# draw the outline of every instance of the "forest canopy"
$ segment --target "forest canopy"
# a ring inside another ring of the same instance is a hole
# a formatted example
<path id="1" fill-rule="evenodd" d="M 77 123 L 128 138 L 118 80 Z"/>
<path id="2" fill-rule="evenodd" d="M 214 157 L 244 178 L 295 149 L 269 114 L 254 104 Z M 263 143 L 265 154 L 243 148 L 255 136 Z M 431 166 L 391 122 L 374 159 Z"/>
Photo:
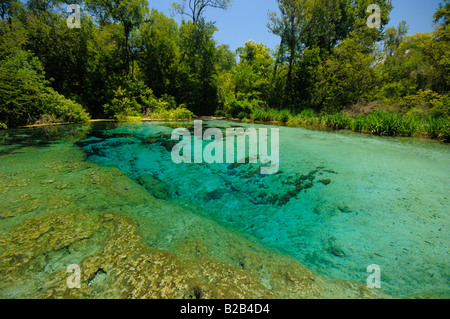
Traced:
<path id="1" fill-rule="evenodd" d="M 216 24 L 207 20 L 207 10 L 227 10 L 232 4 L 231 0 L 178 0 L 172 4 L 173 11 L 184 16 L 181 24 L 155 10 L 144 0 L 124 0 L 46 1 L 40 0 L 14 1 L 0 1 L 0 128 L 10 128 L 29 124 L 51 122 L 82 122 L 94 118 L 151 117 L 169 119 L 185 119 L 205 115 L 254 120 L 275 120 L 307 123 L 306 118 L 315 118 L 316 124 L 355 129 L 356 119 L 362 116 L 418 121 L 415 129 L 436 137 L 448 135 L 450 68 L 449 26 L 450 0 L 444 0 L 433 17 L 435 25 L 434 32 L 408 35 L 408 25 L 404 20 L 396 27 L 386 28 L 393 6 L 391 0 L 276 0 L 280 13 L 269 13 L 267 27 L 270 32 L 278 36 L 280 43 L 274 51 L 262 44 L 250 40 L 233 52 L 228 45 L 215 42 Z M 67 6 L 74 3 L 80 7 L 80 28 L 69 28 Z M 380 7 L 379 25 L 375 28 L 368 28 L 368 20 L 374 12 L 366 9 L 374 2 Z"/>

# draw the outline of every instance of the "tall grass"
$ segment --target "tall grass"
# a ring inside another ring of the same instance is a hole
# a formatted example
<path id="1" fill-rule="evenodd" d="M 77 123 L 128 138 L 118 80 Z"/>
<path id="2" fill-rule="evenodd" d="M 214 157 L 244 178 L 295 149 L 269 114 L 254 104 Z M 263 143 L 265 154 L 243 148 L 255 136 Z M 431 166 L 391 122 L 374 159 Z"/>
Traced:
<path id="1" fill-rule="evenodd" d="M 255 108 L 250 115 L 250 118 L 255 121 L 264 121 L 269 122 L 273 121 L 286 123 L 287 122 L 288 122 L 291 117 L 291 112 L 288 110 L 282 110 L 268 109 L 262 110 L 264 109 Z"/>
<path id="2" fill-rule="evenodd" d="M 432 117 L 429 117 L 424 120 L 423 125 L 423 130 L 428 133 L 429 136 L 434 139 L 442 139 L 447 142 L 450 141 L 450 121 L 445 119 Z"/>
<path id="3" fill-rule="evenodd" d="M 383 111 L 375 111 L 368 114 L 353 117 L 343 113 L 325 114 L 327 113 L 318 114 L 309 108 L 294 115 L 289 110 L 284 110 L 280 111 L 272 109 L 263 110 L 261 109 L 254 109 L 251 114 L 250 119 L 257 121 L 275 121 L 298 125 L 321 127 L 337 130 L 343 130 L 345 129 L 380 136 L 404 136 L 408 137 L 418 135 L 426 135 L 431 138 L 450 141 L 450 119 L 419 116 L 400 115 L 402 114 Z"/>
<path id="4" fill-rule="evenodd" d="M 374 135 L 385 136 L 411 136 L 419 132 L 420 124 L 418 119 L 393 113 L 379 111 L 375 111 L 367 115 L 361 115 L 354 119 L 354 127 L 361 132 L 367 132 Z"/>
<path id="5" fill-rule="evenodd" d="M 153 119 L 166 120 L 166 121 L 173 120 L 190 120 L 196 116 L 189 110 L 183 107 L 179 107 L 175 109 L 165 110 L 167 109 L 161 109 L 152 113 L 149 113 L 146 117 Z"/>

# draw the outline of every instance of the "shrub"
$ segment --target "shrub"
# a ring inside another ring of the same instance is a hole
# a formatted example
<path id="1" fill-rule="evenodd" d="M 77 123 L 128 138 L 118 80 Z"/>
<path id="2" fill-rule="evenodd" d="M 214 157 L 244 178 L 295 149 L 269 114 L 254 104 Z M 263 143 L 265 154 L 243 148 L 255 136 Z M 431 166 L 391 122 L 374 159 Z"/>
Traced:
<path id="1" fill-rule="evenodd" d="M 178 120 L 189 120 L 193 118 L 194 116 L 193 112 L 192 112 L 184 107 L 182 104 L 180 107 L 176 109 L 171 111 L 171 119 Z"/>
<path id="2" fill-rule="evenodd" d="M 328 115 L 325 119 L 325 124 L 329 127 L 333 129 L 339 130 L 348 128 L 350 127 L 351 119 L 347 116 L 342 113 L 339 113 L 341 112 L 330 115 Z"/>
<path id="3" fill-rule="evenodd" d="M 139 116 L 141 107 L 137 102 L 135 97 L 130 97 L 126 89 L 122 89 L 119 85 L 119 88 L 114 91 L 114 97 L 110 103 L 104 105 L 104 110 L 106 115 L 112 118 L 120 120 L 132 116 Z"/>
<path id="4" fill-rule="evenodd" d="M 286 123 L 287 122 L 288 122 L 291 116 L 291 114 L 289 110 L 284 109 L 279 112 L 278 121 Z"/>
<path id="5" fill-rule="evenodd" d="M 314 110 L 312 109 L 304 109 L 306 110 L 302 110 L 300 113 L 301 116 L 309 118 L 317 116 L 316 115 L 316 114 Z"/>
<path id="6" fill-rule="evenodd" d="M 22 51 L 17 51 L 0 63 L 0 119 L 9 127 L 15 127 L 33 123 L 42 113 L 41 107 L 45 104 L 42 101 L 42 92 L 44 92 L 48 83 L 45 79 L 42 66 L 38 59 L 30 53 Z"/>
<path id="7" fill-rule="evenodd" d="M 450 121 L 447 119 L 441 118 L 437 118 L 430 116 L 424 120 L 423 128 L 424 130 L 429 136 L 430 137 L 434 139 L 441 139 L 445 141 L 450 141 Z"/>
<path id="8" fill-rule="evenodd" d="M 37 58 L 33 54 L 23 51 L 17 51 L 5 58 L 0 65 L 0 117 L 5 125 L 9 127 L 15 127 L 35 123 L 41 121 L 46 123 L 57 122 L 80 122 L 89 120 L 89 115 L 85 111 L 82 106 L 66 98 L 49 87 L 44 75 L 43 67 Z"/>
<path id="9" fill-rule="evenodd" d="M 62 95 L 51 89 L 50 89 L 45 93 L 43 95 L 43 102 L 44 104 L 42 108 L 45 115 L 49 118 L 54 118 L 54 120 L 48 122 L 85 122 L 89 121 L 90 117 L 88 113 L 84 109 L 81 105 L 71 100 L 67 99 Z"/>
<path id="10" fill-rule="evenodd" d="M 363 132 L 365 128 L 366 120 L 365 121 L 366 116 L 365 115 L 362 115 L 355 117 L 352 122 L 352 130 L 356 131 L 357 132 Z"/>
<path id="11" fill-rule="evenodd" d="M 450 124 L 448 120 L 447 120 L 445 124 L 442 126 L 441 131 L 440 137 L 446 142 L 450 142 Z"/>
<path id="12" fill-rule="evenodd" d="M 439 117 L 446 118 L 450 117 L 450 95 L 446 94 L 448 95 L 444 95 L 439 99 L 434 100 L 432 104 L 434 106 L 431 110 L 430 115 L 434 117 Z"/>
<path id="13" fill-rule="evenodd" d="M 391 136 L 410 136 L 417 132 L 419 127 L 418 121 L 411 117 L 399 115 L 399 114 L 380 111 L 375 111 L 364 117 L 358 125 L 362 126 L 364 130 L 369 132 L 374 135 Z"/>
<path id="14" fill-rule="evenodd" d="M 429 117 L 425 119 L 424 124 L 423 126 L 425 131 L 430 137 L 434 139 L 438 138 L 441 133 L 442 128 L 442 124 L 440 119 L 432 117 Z"/>

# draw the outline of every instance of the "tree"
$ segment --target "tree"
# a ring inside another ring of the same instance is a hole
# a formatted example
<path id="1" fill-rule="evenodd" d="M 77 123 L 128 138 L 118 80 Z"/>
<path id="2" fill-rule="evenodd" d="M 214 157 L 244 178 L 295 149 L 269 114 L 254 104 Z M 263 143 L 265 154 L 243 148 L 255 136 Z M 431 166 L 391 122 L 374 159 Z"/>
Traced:
<path id="1" fill-rule="evenodd" d="M 385 32 L 384 47 L 384 52 L 389 56 L 393 56 L 403 40 L 408 31 L 409 28 L 405 21 L 401 21 L 398 26 L 397 28 L 393 27 L 388 28 Z"/>
<path id="2" fill-rule="evenodd" d="M 26 43 L 25 48 L 34 52 L 44 66 L 47 79 L 51 81 L 53 88 L 62 94 L 80 101 L 79 98 L 83 93 L 87 86 L 86 81 L 90 56 L 89 47 L 89 42 L 93 36 L 94 28 L 93 21 L 85 15 L 82 20 L 83 28 L 78 28 L 71 29 L 66 26 L 66 16 L 49 11 L 42 13 L 29 14 L 24 18 L 29 20 L 26 24 L 28 39 Z"/>
<path id="3" fill-rule="evenodd" d="M 223 45 L 218 46 L 217 50 L 218 58 L 218 67 L 219 71 L 231 71 L 232 69 L 236 64 L 236 54 L 229 49 L 229 45 L 221 44 Z"/>
<path id="4" fill-rule="evenodd" d="M 377 76 L 373 66 L 375 59 L 373 52 L 373 44 L 369 34 L 355 31 L 352 35 L 345 39 L 334 48 L 329 58 L 319 65 L 317 81 L 314 86 L 312 104 L 317 110 L 321 110 L 329 112 L 336 112 L 364 100 L 371 100 L 377 81 Z"/>
<path id="5" fill-rule="evenodd" d="M 1 20 L 8 20 L 11 24 L 12 18 L 12 17 L 22 6 L 22 5 L 19 1 L 13 0 L 0 0 L 0 16 Z"/>
<path id="6" fill-rule="evenodd" d="M 444 0 L 444 2 L 440 4 L 439 8 L 433 16 L 434 23 L 436 24 L 440 24 L 439 27 L 444 28 L 448 27 L 450 24 L 450 0 Z"/>
<path id="7" fill-rule="evenodd" d="M 236 50 L 240 58 L 240 62 L 232 71 L 232 77 L 234 85 L 234 91 L 235 97 L 239 99 L 240 97 L 251 100 L 260 100 L 266 103 L 269 99 L 270 88 L 271 84 L 270 80 L 273 73 L 273 59 L 270 54 L 270 49 L 261 43 L 256 43 L 251 40 L 246 42 L 244 47 L 241 47 Z"/>
<path id="8" fill-rule="evenodd" d="M 278 48 L 276 67 L 282 62 L 287 61 L 288 65 L 287 78 L 285 89 L 285 94 L 288 105 L 292 103 L 292 98 L 294 87 L 292 81 L 292 76 L 294 63 L 301 54 L 302 52 L 302 47 L 301 38 L 306 22 L 304 9 L 306 0 L 277 0 L 279 9 L 282 15 L 279 18 L 276 13 L 272 12 L 269 15 L 269 22 L 268 27 L 271 32 L 281 38 L 281 42 Z"/>
<path id="9" fill-rule="evenodd" d="M 178 25 L 174 20 L 169 18 L 155 10 L 151 11 L 148 21 L 142 25 L 136 38 L 139 60 L 138 60 L 141 71 L 139 77 L 152 89 L 156 96 L 160 97 L 164 94 L 175 95 L 177 83 L 176 78 L 179 65 L 180 56 L 179 33 Z"/>
<path id="10" fill-rule="evenodd" d="M 227 10 L 231 5 L 231 0 L 180 0 L 177 2 L 172 3 L 172 7 L 174 11 L 180 14 L 185 15 L 192 19 L 193 23 L 195 23 L 201 18 L 208 7 L 209 7 Z"/>
<path id="11" fill-rule="evenodd" d="M 4 59 L 16 51 L 22 50 L 24 46 L 27 41 L 27 33 L 25 28 L 23 24 L 19 21 L 12 21 L 11 23 L 7 20 L 0 20 L 0 60 Z"/>
<path id="12" fill-rule="evenodd" d="M 444 2 L 440 4 L 439 8 L 433 16 L 434 22 L 437 25 L 433 34 L 435 40 L 433 46 L 429 47 L 422 46 L 423 51 L 430 61 L 439 71 L 439 75 L 440 83 L 436 89 L 442 92 L 448 93 L 450 86 L 450 0 L 444 0 Z"/>
<path id="13" fill-rule="evenodd" d="M 19 50 L 5 58 L 0 65 L 0 120 L 9 127 L 15 127 L 28 124 L 32 124 L 42 116 L 47 115 L 55 120 L 57 118 L 63 121 L 86 121 L 89 117 L 80 105 L 71 101 L 66 99 L 48 86 L 49 82 L 45 79 L 43 66 L 35 56 L 31 53 Z"/>
<path id="14" fill-rule="evenodd" d="M 120 0 L 116 1 L 102 0 L 86 0 L 86 5 L 97 17 L 102 25 L 103 25 L 109 22 L 117 22 L 122 25 L 125 42 L 124 46 L 125 56 L 125 66 L 126 74 L 130 73 L 131 57 L 130 40 L 132 31 L 139 27 L 145 20 L 148 9 L 148 2 L 144 0 Z"/>
<path id="15" fill-rule="evenodd" d="M 213 36 L 217 29 L 213 23 L 208 23 L 202 18 L 195 23 L 191 21 L 183 21 L 180 27 L 180 48 L 183 53 L 177 76 L 178 85 L 179 87 L 176 96 L 178 102 L 187 104 L 188 108 L 196 115 L 209 115 L 214 113 L 217 107 L 217 51 Z"/>

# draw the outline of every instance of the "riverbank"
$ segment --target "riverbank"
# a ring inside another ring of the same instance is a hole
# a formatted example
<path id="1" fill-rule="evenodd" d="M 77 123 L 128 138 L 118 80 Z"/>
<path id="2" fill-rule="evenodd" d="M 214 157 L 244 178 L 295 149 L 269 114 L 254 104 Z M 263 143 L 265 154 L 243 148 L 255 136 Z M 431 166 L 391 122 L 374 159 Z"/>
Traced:
<path id="1" fill-rule="evenodd" d="M 292 114 L 287 110 L 276 110 L 272 109 L 264 110 L 259 109 L 252 112 L 248 118 L 234 119 L 239 121 L 283 125 L 298 126 L 315 129 L 342 130 L 350 130 L 356 132 L 378 136 L 423 137 L 438 140 L 444 142 L 450 142 L 450 120 L 443 118 L 437 118 L 429 116 L 416 117 L 381 111 L 376 111 L 366 114 L 361 114 L 357 116 L 350 116 L 343 112 L 332 114 L 317 114 L 311 110 L 305 110 L 297 114 Z"/>
<path id="2" fill-rule="evenodd" d="M 356 116 L 351 116 L 344 113 L 326 114 L 317 114 L 310 110 L 306 110 L 294 115 L 287 110 L 278 110 L 270 109 L 268 110 L 259 110 L 255 111 L 248 117 L 236 118 L 213 116 L 203 116 L 199 117 L 191 116 L 178 116 L 165 117 L 161 116 L 147 117 L 125 117 L 118 120 L 114 119 L 91 119 L 88 123 L 105 122 L 133 122 L 182 121 L 186 121 L 195 119 L 204 120 L 230 120 L 238 122 L 265 124 L 294 126 L 318 130 L 329 130 L 333 131 L 348 130 L 355 132 L 377 136 L 406 137 L 413 137 L 433 139 L 441 142 L 450 143 L 450 120 L 445 118 L 423 117 L 411 117 L 388 112 L 378 111 L 367 114 L 363 114 Z M 68 125 L 73 123 L 62 123 L 58 122 L 23 126 L 23 128 L 27 128 Z"/>

